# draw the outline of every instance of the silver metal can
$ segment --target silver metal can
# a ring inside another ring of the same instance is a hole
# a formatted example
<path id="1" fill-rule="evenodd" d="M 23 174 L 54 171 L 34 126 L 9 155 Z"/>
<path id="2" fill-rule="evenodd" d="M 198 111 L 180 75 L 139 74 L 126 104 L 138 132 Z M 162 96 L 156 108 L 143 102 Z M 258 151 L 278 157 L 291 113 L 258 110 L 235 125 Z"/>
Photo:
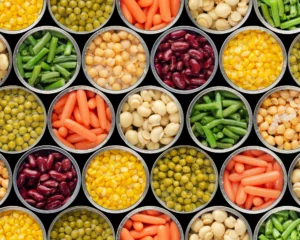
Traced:
<path id="1" fill-rule="evenodd" d="M 8 78 L 10 74 L 13 64 L 13 61 L 12 52 L 9 44 L 3 35 L 0 34 L 0 41 L 1 41 L 5 44 L 8 54 L 9 65 L 7 71 L 6 76 L 2 79 L 0 79 L 0 86 L 2 86 Z"/>

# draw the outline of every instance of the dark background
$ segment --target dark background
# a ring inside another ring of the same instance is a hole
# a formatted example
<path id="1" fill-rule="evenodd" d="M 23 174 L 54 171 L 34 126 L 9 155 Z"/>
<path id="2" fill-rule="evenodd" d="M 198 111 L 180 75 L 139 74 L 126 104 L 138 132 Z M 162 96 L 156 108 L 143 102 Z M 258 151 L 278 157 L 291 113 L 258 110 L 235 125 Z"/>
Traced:
<path id="1" fill-rule="evenodd" d="M 181 103 L 185 115 L 189 104 L 197 93 L 186 95 L 174 94 Z M 219 188 L 214 198 L 207 207 L 221 205 L 230 207 L 222 195 Z M 216 165 L 219 172 L 223 163 L 230 153 L 220 154 L 209 153 Z M 189 135 L 185 125 L 181 136 L 175 145 L 187 144 L 196 146 Z M 180 222 L 185 233 L 188 224 L 195 214 L 174 214 Z M 229 86 L 222 76 L 219 68 L 212 82 L 206 87 L 219 86 Z M 2 207 L 16 205 L 24 207 L 17 197 L 13 189 Z M 152 205 L 161 206 L 154 197 L 150 187 L 147 196 L 138 207 Z M 111 221 L 116 232 L 121 221 L 127 213 L 119 214 L 106 214 Z M 85 196 L 81 188 L 76 200 L 69 207 L 81 205 L 92 206 Z M 285 195 L 278 205 L 279 206 L 290 205 L 299 207 L 293 199 L 287 187 Z M 47 232 L 52 221 L 58 214 L 37 214 L 44 224 Z M 263 146 L 252 128 L 250 136 L 242 146 L 258 145 Z M 229 34 L 221 35 L 217 35 L 209 34 L 216 46 L 219 52 L 224 41 Z M 250 16 L 243 26 L 249 26 L 254 25 L 263 26 L 257 17 L 253 8 Z M 291 163 L 297 154 L 278 154 L 288 171 Z M 257 223 L 263 214 L 250 215 L 242 213 L 249 222 L 253 232 Z M 182 14 L 175 26 L 187 25 L 194 26 L 187 14 L 184 8 Z M 50 25 L 57 26 L 46 9 L 45 15 L 36 27 Z M 82 172 L 83 166 L 92 153 L 88 154 L 75 154 L 71 153 L 77 161 Z M 125 145 L 115 128 L 113 135 L 106 145 Z M 159 34 L 153 35 L 148 35 L 140 34 L 147 44 L 150 52 L 155 41 L 159 36 Z M 151 85 L 160 86 L 149 69 L 147 76 L 140 86 Z M 248 94 L 243 94 L 249 102 L 253 112 L 256 104 L 263 94 L 250 95 Z M 120 25 L 126 26 L 118 15 L 116 8 L 113 15 L 106 26 Z M 87 39 L 93 34 L 81 35 L 72 34 L 82 51 Z M 3 154 L 10 164 L 13 172 L 16 163 L 22 154 Z M 13 35 L 3 34 L 9 43 L 13 52 L 18 39 L 24 34 Z M 22 85 L 18 79 L 13 69 L 12 70 L 9 77 L 3 86 L 12 85 Z M 284 76 L 278 85 L 292 85 L 297 86 L 287 69 Z M 151 171 L 153 164 L 159 154 L 141 154 Z M 49 133 L 48 128 L 38 145 L 56 145 Z M 287 52 L 291 43 L 297 35 L 286 35 L 278 34 L 284 44 Z M 86 85 L 91 86 L 81 69 L 79 75 L 72 85 Z M 47 110 L 56 94 L 48 95 L 38 94 Z M 125 94 L 115 95 L 106 94 L 113 104 L 116 112 L 118 105 Z"/>

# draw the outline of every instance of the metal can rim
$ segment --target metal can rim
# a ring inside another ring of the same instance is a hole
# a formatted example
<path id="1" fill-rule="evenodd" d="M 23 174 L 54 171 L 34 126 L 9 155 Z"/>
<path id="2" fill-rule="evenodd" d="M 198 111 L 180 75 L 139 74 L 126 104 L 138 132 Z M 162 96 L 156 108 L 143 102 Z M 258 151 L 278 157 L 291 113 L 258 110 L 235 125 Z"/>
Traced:
<path id="1" fill-rule="evenodd" d="M 297 163 L 300 159 L 300 154 L 298 154 L 294 159 L 291 164 L 289 168 L 288 175 L 288 186 L 290 193 L 297 204 L 300 205 L 300 199 L 298 198 L 293 190 L 293 184 L 291 180 L 291 177 Z"/>
<path id="2" fill-rule="evenodd" d="M 290 54 L 291 56 L 291 51 L 297 41 L 298 42 L 300 39 L 300 34 L 298 34 L 294 39 L 289 48 L 287 56 L 287 61 L 288 67 L 290 74 L 297 85 L 300 86 L 300 81 L 297 80 L 291 70 L 291 65 L 289 60 Z M 300 27 L 299 30 L 300 32 Z"/>
<path id="3" fill-rule="evenodd" d="M 5 44 L 8 54 L 9 65 L 7 71 L 7 72 L 3 79 L 1 80 L 0 78 L 0 86 L 2 86 L 8 78 L 11 72 L 13 65 L 13 57 L 11 49 L 9 44 L 3 35 L 0 34 L 0 41 L 1 41 Z"/>
<path id="4" fill-rule="evenodd" d="M 4 196 L 0 201 L 0 206 L 4 204 L 4 203 L 7 199 L 9 195 L 11 192 L 13 184 L 13 176 L 11 168 L 9 163 L 5 157 L 0 153 L 0 161 L 1 159 L 4 163 L 5 168 L 6 167 L 8 171 L 8 175 L 9 177 L 8 179 L 9 181 L 7 190 Z"/>

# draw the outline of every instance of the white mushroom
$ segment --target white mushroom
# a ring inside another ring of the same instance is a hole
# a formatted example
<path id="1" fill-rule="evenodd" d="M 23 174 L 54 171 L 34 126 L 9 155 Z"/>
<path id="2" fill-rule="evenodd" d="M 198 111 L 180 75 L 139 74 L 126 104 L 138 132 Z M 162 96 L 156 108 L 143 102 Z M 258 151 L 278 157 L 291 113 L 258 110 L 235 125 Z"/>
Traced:
<path id="1" fill-rule="evenodd" d="M 233 11 L 230 15 L 229 17 L 232 21 L 237 22 L 241 21 L 242 18 L 241 14 L 237 11 Z"/>
<path id="2" fill-rule="evenodd" d="M 222 18 L 227 18 L 229 15 L 231 11 L 231 7 L 227 4 L 222 2 L 220 3 L 216 6 L 215 11 L 218 16 Z"/>
<path id="3" fill-rule="evenodd" d="M 157 100 L 153 102 L 152 106 L 152 110 L 156 113 L 162 116 L 163 116 L 167 113 L 167 109 L 165 104 L 160 100 Z"/>
<path id="4" fill-rule="evenodd" d="M 180 123 L 180 115 L 178 111 L 177 113 L 169 115 L 169 120 L 174 123 Z"/>
<path id="5" fill-rule="evenodd" d="M 199 6 L 198 5 L 198 0 L 189 0 L 188 4 L 191 11 L 192 10 L 197 10 Z"/>
<path id="6" fill-rule="evenodd" d="M 153 130 L 152 130 L 150 135 L 151 139 L 152 142 L 157 143 L 161 140 L 164 135 L 163 128 L 160 126 L 156 126 L 158 127 L 153 128 Z"/>
<path id="7" fill-rule="evenodd" d="M 222 210 L 214 210 L 212 213 L 212 215 L 214 219 L 215 221 L 216 219 L 216 221 L 221 223 L 225 221 L 227 217 L 227 212 Z"/>
<path id="8" fill-rule="evenodd" d="M 140 106 L 143 102 L 143 101 L 142 97 L 138 94 L 134 94 L 128 98 L 128 103 L 130 106 L 131 107 L 135 109 L 136 108 Z"/>
<path id="9" fill-rule="evenodd" d="M 199 218 L 195 220 L 192 225 L 191 228 L 193 231 L 198 233 L 201 227 L 205 226 L 204 225 L 201 219 L 199 219 Z"/>
<path id="10" fill-rule="evenodd" d="M 150 116 L 152 111 L 151 110 L 151 109 L 146 107 L 142 105 L 143 106 L 139 106 L 137 109 L 137 113 L 142 117 L 148 117 Z"/>
<path id="11" fill-rule="evenodd" d="M 237 10 L 242 16 L 245 16 L 248 10 L 248 6 L 244 6 L 246 7 L 237 7 L 236 11 Z"/>
<path id="12" fill-rule="evenodd" d="M 221 30 L 226 30 L 230 28 L 230 26 L 227 20 L 223 19 L 218 19 L 216 22 L 216 29 L 220 31 Z"/>
<path id="13" fill-rule="evenodd" d="M 121 109 L 122 112 L 126 112 L 130 110 L 130 107 L 128 103 L 124 103 L 122 107 L 122 111 Z"/>
<path id="14" fill-rule="evenodd" d="M 178 112 L 178 108 L 176 103 L 172 101 L 170 102 L 168 102 L 166 108 L 167 108 L 167 112 L 170 114 L 174 114 Z"/>
<path id="15" fill-rule="evenodd" d="M 225 0 L 225 3 L 231 6 L 233 6 L 239 3 L 239 0 Z"/>
<path id="16" fill-rule="evenodd" d="M 160 145 L 159 143 L 157 143 L 151 142 L 146 145 L 146 146 L 148 150 L 154 150 L 159 149 Z"/>
<path id="17" fill-rule="evenodd" d="M 199 10 L 191 10 L 190 13 L 193 18 L 196 19 L 197 17 L 197 16 L 201 13 L 197 11 Z"/>
<path id="18" fill-rule="evenodd" d="M 239 218 L 239 220 L 238 218 L 235 224 L 235 227 L 234 228 L 236 233 L 240 236 L 244 235 L 246 233 L 247 229 L 244 221 Z"/>
<path id="19" fill-rule="evenodd" d="M 229 17 L 228 18 L 228 23 L 231 24 L 229 25 L 233 27 L 237 25 L 239 23 L 234 21 Z"/>
<path id="20" fill-rule="evenodd" d="M 231 216 L 227 218 L 226 218 L 224 222 L 225 226 L 228 228 L 234 228 L 235 224 L 237 220 L 232 216 Z"/>
<path id="21" fill-rule="evenodd" d="M 149 122 L 152 126 L 156 126 L 160 125 L 161 119 L 162 119 L 161 115 L 157 114 L 154 114 L 150 116 L 148 120 Z"/>
<path id="22" fill-rule="evenodd" d="M 211 228 L 210 226 L 204 226 L 199 230 L 199 234 L 198 234 L 200 238 L 200 239 L 204 239 L 205 235 L 213 230 Z"/>
<path id="23" fill-rule="evenodd" d="M 142 127 L 143 125 L 143 121 L 144 123 L 143 117 L 141 117 L 135 110 L 132 114 L 133 118 L 133 126 L 138 127 Z"/>
<path id="24" fill-rule="evenodd" d="M 167 104 L 172 101 L 173 101 L 171 97 L 164 93 L 162 94 L 161 95 L 161 100 L 166 104 Z"/>
<path id="25" fill-rule="evenodd" d="M 125 135 L 125 138 L 133 145 L 139 144 L 138 143 L 138 133 L 134 130 L 128 130 Z"/>
<path id="26" fill-rule="evenodd" d="M 250 238 L 249 239 L 249 234 L 247 233 L 245 233 L 245 235 L 241 237 L 241 240 L 249 240 Z"/>
<path id="27" fill-rule="evenodd" d="M 214 7 L 215 4 L 213 0 L 209 1 L 208 5 L 202 7 L 203 10 L 207 12 L 211 11 Z"/>
<path id="28" fill-rule="evenodd" d="M 7 70 L 0 70 L 0 79 L 5 77 L 7 74 Z"/>
<path id="29" fill-rule="evenodd" d="M 205 13 L 202 13 L 198 15 L 197 20 L 198 24 L 203 27 L 208 28 L 210 28 L 212 24 L 213 21 L 211 17 L 209 17 L 211 16 Z"/>
<path id="30" fill-rule="evenodd" d="M 213 222 L 212 226 L 211 224 L 212 232 L 214 235 L 214 236 L 218 237 L 222 237 L 224 235 L 225 231 L 225 227 L 223 223 L 215 222 Z"/>
<path id="31" fill-rule="evenodd" d="M 239 236 L 238 235 L 235 231 L 236 230 L 229 229 L 227 230 L 226 231 L 224 236 L 224 240 L 239 240 Z"/>
<path id="32" fill-rule="evenodd" d="M 124 112 L 120 114 L 120 123 L 121 127 L 126 128 L 130 126 L 131 124 L 132 126 L 133 121 L 133 117 L 131 113 L 129 112 Z"/>
<path id="33" fill-rule="evenodd" d="M 170 123 L 165 127 L 164 131 L 167 136 L 174 136 L 178 133 L 180 126 L 180 124 L 176 123 Z"/>

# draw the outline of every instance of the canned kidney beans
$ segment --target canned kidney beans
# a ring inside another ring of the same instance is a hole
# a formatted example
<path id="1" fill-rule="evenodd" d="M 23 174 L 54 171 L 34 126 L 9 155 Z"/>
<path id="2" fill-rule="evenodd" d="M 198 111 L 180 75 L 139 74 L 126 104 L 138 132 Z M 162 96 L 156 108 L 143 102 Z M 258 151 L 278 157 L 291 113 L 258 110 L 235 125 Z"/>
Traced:
<path id="1" fill-rule="evenodd" d="M 170 87 L 182 90 L 186 90 L 198 88 L 208 80 L 214 69 L 215 55 L 212 47 L 205 37 L 193 31 L 177 30 L 169 34 L 161 41 L 155 54 L 154 61 L 155 68 L 157 73 L 164 83 Z"/>
<path id="2" fill-rule="evenodd" d="M 76 187 L 77 181 L 77 173 L 70 159 L 69 159 L 62 154 L 57 152 L 46 150 L 41 150 L 29 155 L 19 167 L 17 175 L 17 186 L 21 195 L 27 203 L 38 209 L 51 210 L 59 208 L 65 204 L 68 201 Z"/>

